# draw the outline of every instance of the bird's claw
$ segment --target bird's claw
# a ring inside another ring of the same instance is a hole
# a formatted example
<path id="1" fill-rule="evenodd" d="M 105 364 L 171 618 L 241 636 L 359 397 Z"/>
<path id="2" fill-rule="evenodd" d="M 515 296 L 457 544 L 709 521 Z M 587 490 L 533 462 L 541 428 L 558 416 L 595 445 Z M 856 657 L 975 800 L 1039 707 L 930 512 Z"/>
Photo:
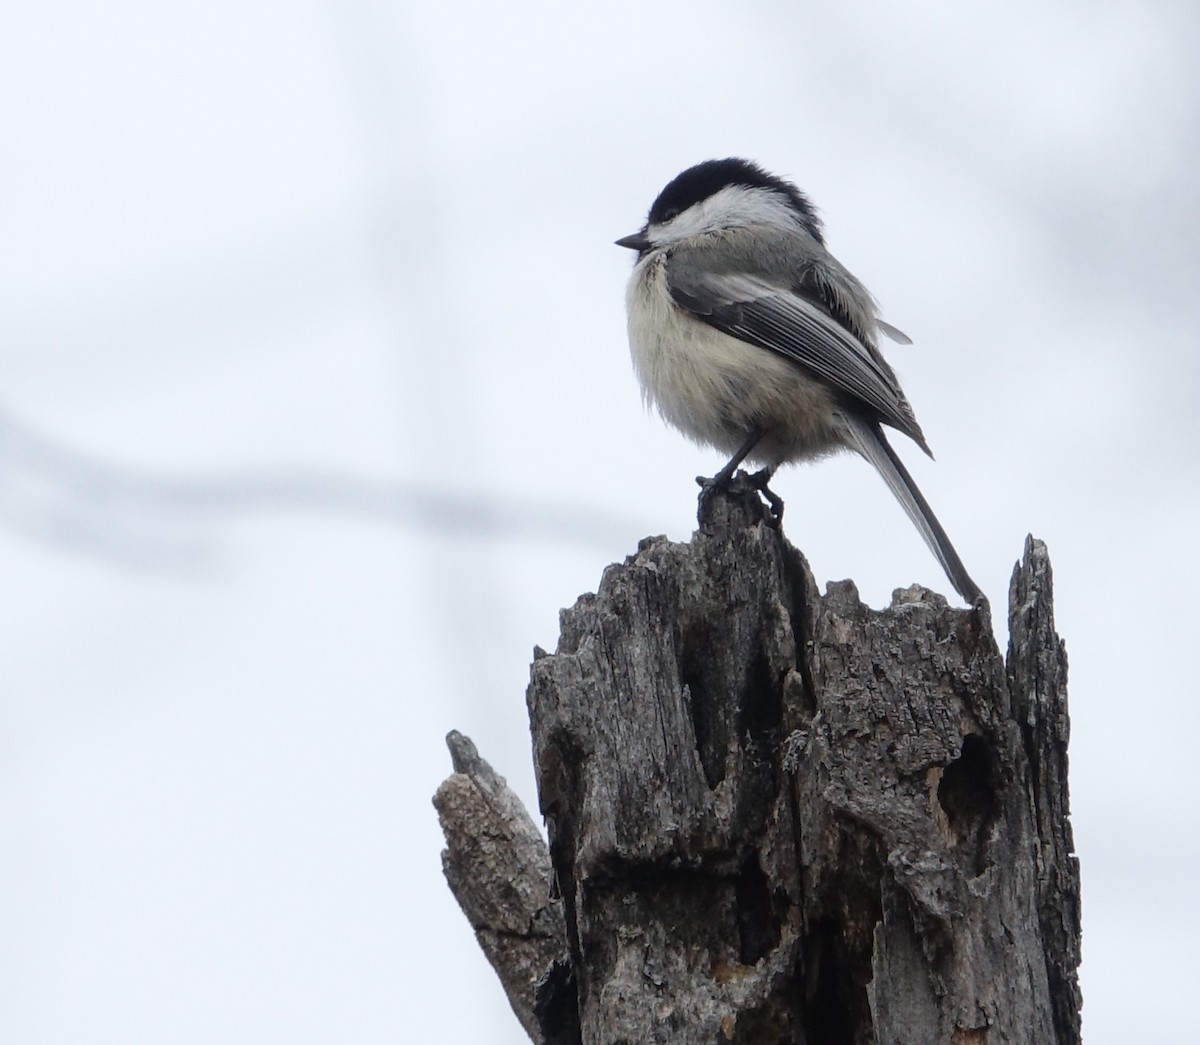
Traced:
<path id="1" fill-rule="evenodd" d="M 756 491 L 767 503 L 767 510 L 764 521 L 773 528 L 780 528 L 784 506 L 783 500 L 769 488 L 768 484 L 772 474 L 772 470 L 764 468 L 752 474 L 740 469 L 734 474 L 719 473 L 714 477 L 696 476 L 696 482 L 702 488 L 698 496 L 699 506 L 699 514 L 703 515 L 711 498 L 717 491 L 730 489 L 736 484 L 744 484 Z"/>
<path id="2" fill-rule="evenodd" d="M 728 480 L 723 483 L 719 481 L 717 477 L 696 476 L 696 482 L 701 488 L 698 498 L 698 517 L 702 518 L 706 514 L 713 495 L 719 490 L 728 488 Z"/>
<path id="3" fill-rule="evenodd" d="M 769 507 L 767 522 L 774 528 L 779 528 L 781 524 L 784 510 L 784 501 L 768 487 L 769 482 L 772 476 L 772 470 L 764 468 L 754 473 L 745 474 L 747 479 L 767 502 Z"/>

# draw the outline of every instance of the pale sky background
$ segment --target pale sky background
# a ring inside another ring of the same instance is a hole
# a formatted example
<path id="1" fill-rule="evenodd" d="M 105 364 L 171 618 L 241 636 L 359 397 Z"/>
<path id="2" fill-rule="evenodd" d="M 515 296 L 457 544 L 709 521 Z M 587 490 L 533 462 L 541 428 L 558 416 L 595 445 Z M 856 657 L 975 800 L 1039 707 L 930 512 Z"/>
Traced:
<path id="1" fill-rule="evenodd" d="M 1073 828 L 1084 871 L 1084 1038 L 1092 1045 L 1184 1039 L 1196 976 L 1196 762 L 1198 281 L 1199 6 L 1173 2 L 722 4 L 205 0 L 105 3 L 9 0 L 0 18 L 0 1041 L 14 1045 L 152 1042 L 522 1042 L 524 1038 L 440 875 L 441 838 L 429 797 L 450 768 L 442 735 L 461 728 L 535 808 L 524 693 L 532 645 L 554 646 L 558 614 L 649 533 L 687 539 L 694 525 L 695 475 L 721 465 L 643 412 L 628 361 L 622 300 L 631 257 L 611 242 L 636 228 L 665 180 L 700 159 L 741 153 L 798 182 L 823 211 L 830 245 L 916 343 L 888 350 L 939 460 L 894 440 L 999 615 L 1027 531 L 1049 542 L 1071 671 Z M 789 534 L 823 582 L 850 576 L 874 606 L 913 581 L 950 589 L 911 525 L 866 463 L 848 458 L 780 474 Z"/>

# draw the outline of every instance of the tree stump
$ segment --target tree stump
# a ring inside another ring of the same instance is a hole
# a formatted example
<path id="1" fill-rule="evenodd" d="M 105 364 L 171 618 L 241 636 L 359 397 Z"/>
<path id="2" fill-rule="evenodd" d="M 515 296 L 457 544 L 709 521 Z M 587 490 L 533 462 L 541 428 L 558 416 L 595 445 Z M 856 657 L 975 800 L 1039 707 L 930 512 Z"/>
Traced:
<path id="1" fill-rule="evenodd" d="M 1067 816 L 1065 650 L 1054 632 L 1050 567 L 1044 546 L 1029 538 L 1010 593 L 1010 646 L 1007 667 L 996 646 L 987 602 L 960 610 L 921 586 L 897 592 L 883 612 L 862 605 L 851 582 L 833 584 L 820 596 L 804 558 L 764 521 L 756 495 L 739 487 L 712 500 L 692 543 L 645 539 L 634 556 L 606 570 L 598 591 L 562 613 L 557 652 L 536 651 L 527 696 L 541 809 L 548 828 L 553 875 L 540 878 L 565 934 L 542 960 L 541 974 L 504 975 L 505 956 L 489 951 L 533 1040 L 548 1043 L 804 1043 L 808 1045 L 1049 1045 L 1079 1043 L 1079 875 Z M 502 896 L 505 886 L 486 865 L 475 865 L 474 887 Z M 471 858 L 452 842 L 445 858 L 453 887 Z M 444 825 L 456 823 L 454 809 L 440 803 Z"/>

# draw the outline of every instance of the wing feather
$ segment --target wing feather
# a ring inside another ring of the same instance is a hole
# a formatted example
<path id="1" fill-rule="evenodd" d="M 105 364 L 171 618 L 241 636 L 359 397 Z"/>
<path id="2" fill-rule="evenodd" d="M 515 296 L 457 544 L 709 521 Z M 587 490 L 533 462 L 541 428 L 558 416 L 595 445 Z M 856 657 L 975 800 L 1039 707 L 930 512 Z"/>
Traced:
<path id="1" fill-rule="evenodd" d="M 838 280 L 830 280 L 827 268 L 816 266 L 797 277 L 794 287 L 780 286 L 760 271 L 720 271 L 701 264 L 694 247 L 671 250 L 666 269 L 667 284 L 675 301 L 697 318 L 734 337 L 785 356 L 823 380 L 859 406 L 868 408 L 878 420 L 908 435 L 929 453 L 923 434 L 891 368 L 871 342 L 855 332 L 877 322 L 873 313 L 862 315 L 861 302 L 838 293 Z M 855 280 L 851 289 L 862 289 Z"/>

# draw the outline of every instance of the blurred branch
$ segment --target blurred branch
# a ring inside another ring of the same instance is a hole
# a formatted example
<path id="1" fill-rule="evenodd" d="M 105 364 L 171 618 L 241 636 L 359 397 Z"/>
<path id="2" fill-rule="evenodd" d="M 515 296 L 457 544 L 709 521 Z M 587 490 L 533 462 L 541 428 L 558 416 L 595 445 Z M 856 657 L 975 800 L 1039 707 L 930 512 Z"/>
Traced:
<path id="1" fill-rule="evenodd" d="M 430 534 L 500 540 L 524 540 L 579 545 L 607 545 L 624 540 L 642 524 L 601 508 L 595 509 L 546 498 L 517 495 L 496 495 L 443 488 L 419 482 L 389 481 L 332 470 L 305 468 L 219 473 L 178 477 L 117 465 L 86 454 L 32 431 L 0 410 L 0 517 L 32 536 L 144 562 L 195 557 L 199 541 L 177 530 L 181 523 L 195 524 L 199 515 L 211 518 L 271 511 L 340 514 Z M 162 526 L 173 528 L 165 539 Z"/>

